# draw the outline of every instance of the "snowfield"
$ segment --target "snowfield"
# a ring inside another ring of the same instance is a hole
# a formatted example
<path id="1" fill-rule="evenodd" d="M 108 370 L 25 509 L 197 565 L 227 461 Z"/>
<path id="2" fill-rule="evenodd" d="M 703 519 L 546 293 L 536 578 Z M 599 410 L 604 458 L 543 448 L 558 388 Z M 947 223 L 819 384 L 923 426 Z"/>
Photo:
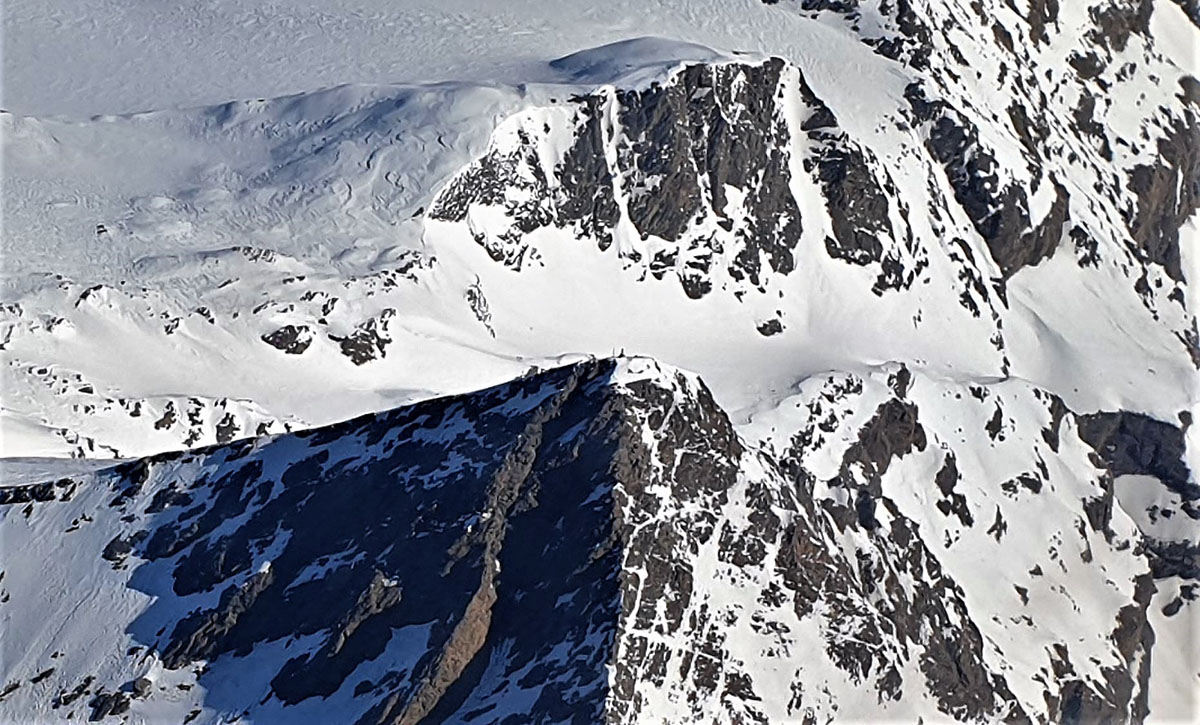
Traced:
<path id="1" fill-rule="evenodd" d="M 0 721 L 125 717 L 134 722 L 461 721 L 606 717 L 616 722 L 877 720 L 1200 721 L 1200 485 L 1200 348 L 1194 280 L 1200 269 L 1200 17 L 1175 0 L 1054 2 L 819 0 L 587 4 L 463 0 L 165 4 L 12 0 L 3 11 L 3 229 L 0 238 L 0 613 Z M 347 509 L 329 533 L 303 513 L 358 476 L 397 513 Z M 271 612 L 298 605 L 296 586 L 329 614 L 274 631 Z M 523 537 L 558 536 L 570 520 L 599 538 L 538 552 Z M 560 613 L 545 641 L 509 618 L 526 606 Z M 442 608 L 394 592 L 445 580 Z M 336 538 L 374 516 L 391 538 Z M 532 578 L 545 565 L 561 591 L 552 601 Z M 521 495 L 561 518 L 526 513 Z"/>

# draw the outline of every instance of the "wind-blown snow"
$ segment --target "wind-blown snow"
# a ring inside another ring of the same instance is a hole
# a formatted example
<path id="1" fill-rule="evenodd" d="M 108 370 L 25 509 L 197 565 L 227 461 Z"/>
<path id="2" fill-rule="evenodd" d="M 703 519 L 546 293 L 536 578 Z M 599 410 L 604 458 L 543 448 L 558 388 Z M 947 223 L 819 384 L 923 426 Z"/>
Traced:
<path id="1" fill-rule="evenodd" d="M 0 259 L 0 476 L 6 486 L 67 477 L 101 481 L 89 472 L 116 460 L 258 437 L 277 442 L 274 477 L 298 443 L 282 434 L 489 386 L 596 357 L 648 356 L 622 362 L 610 382 L 624 390 L 669 379 L 675 403 L 709 389 L 747 447 L 728 501 L 711 504 L 733 531 L 751 530 L 755 486 L 780 487 L 774 465 L 801 472 L 811 498 L 883 527 L 912 525 L 955 583 L 984 643 L 981 656 L 1029 711 L 1050 706 L 1039 682 L 1065 667 L 1094 683 L 1123 668 L 1135 681 L 1144 663 L 1110 647 L 1114 615 L 1133 601 L 1158 635 L 1148 694 L 1152 718 L 1186 714 L 1200 665 L 1184 642 L 1195 633 L 1196 468 L 1200 459 L 1200 344 L 1196 324 L 1196 97 L 1200 31 L 1171 0 L 1111 0 L 1018 9 L 1004 2 L 838 3 L 748 0 L 638 3 L 316 0 L 271 4 L 221 0 L 184 6 L 13 0 L 4 10 L 3 225 Z M 94 634 L 85 620 L 53 633 L 18 619 L 37 655 L 93 637 L 114 643 L 149 605 L 145 589 L 74 561 L 52 561 L 52 586 L 39 601 L 61 613 L 89 605 L 120 614 Z M 120 521 L 89 488 L 66 508 L 24 520 L 8 505 L 5 548 L 24 552 L 95 508 L 103 520 L 71 531 L 81 550 L 103 547 Z M 837 665 L 815 656 L 805 664 L 826 690 L 804 693 L 847 716 L 902 718 L 938 710 L 931 693 L 909 691 L 895 705 L 858 698 Z M 255 667 L 318 645 L 301 639 L 225 660 L 208 684 L 149 717 L 175 717 L 195 704 L 237 700 L 234 679 L 264 690 Z M 712 605 L 734 619 L 756 608 L 750 582 L 708 544 L 687 551 L 699 579 L 713 582 Z M 875 416 L 908 407 L 921 432 L 908 449 L 859 461 Z M 1139 439 L 1123 427 L 1099 443 L 1087 440 L 1075 414 L 1125 412 L 1157 420 L 1162 438 Z M 643 692 L 650 712 L 683 718 L 690 707 L 668 679 Z M 891 545 L 852 528 L 824 542 L 865 556 L 896 557 Z M 728 631 L 729 656 L 751 661 L 769 640 L 743 621 Z M 386 659 L 403 663 L 432 636 L 420 622 L 394 634 Z M 818 642 L 830 623 L 771 611 L 772 622 Z M 461 414 L 411 439 L 424 444 L 472 434 Z M 6 590 L 36 591 L 41 570 L 4 566 Z M 649 492 L 683 522 L 694 514 L 661 479 Z M 309 713 L 316 719 L 358 704 L 342 690 Z M 1076 628 L 1075 657 L 1064 664 L 1049 643 Z M 102 652 L 91 650 L 61 680 L 107 665 Z M 800 670 L 761 674 L 759 686 L 788 687 Z M 512 399 L 506 412 L 524 415 L 546 399 Z M 485 677 L 502 677 L 509 654 L 495 651 Z M 457 454 L 443 461 L 448 472 L 483 465 Z M 321 473 L 365 454 L 351 445 Z M 693 646 L 682 636 L 657 642 L 669 652 Z M 859 510 L 863 490 L 890 505 Z M 305 570 L 314 582 L 343 561 Z M 909 595 L 911 571 L 891 572 Z M 642 428 L 649 451 L 663 429 Z M 903 680 L 923 677 L 905 658 Z"/>

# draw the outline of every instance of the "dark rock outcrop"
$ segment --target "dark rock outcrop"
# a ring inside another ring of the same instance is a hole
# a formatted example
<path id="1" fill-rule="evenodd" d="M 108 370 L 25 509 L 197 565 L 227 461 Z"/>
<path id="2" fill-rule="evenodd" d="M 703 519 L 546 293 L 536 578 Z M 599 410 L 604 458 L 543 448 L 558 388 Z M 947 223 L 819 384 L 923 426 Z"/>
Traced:
<path id="1" fill-rule="evenodd" d="M 941 714 L 961 720 L 1029 721 L 1033 717 L 985 653 L 987 642 L 962 586 L 942 561 L 946 551 L 891 499 L 883 480 L 909 456 L 928 455 L 932 440 L 912 399 L 912 372 L 901 366 L 888 376 L 883 398 L 848 434 L 833 478 L 819 482 L 803 463 L 804 453 L 839 425 L 814 406 L 811 424 L 777 454 L 745 443 L 702 381 L 646 360 L 590 360 L 468 395 L 439 399 L 298 433 L 127 462 L 94 478 L 116 529 L 95 556 L 108 574 L 149 595 L 148 608 L 124 629 L 136 638 L 125 674 L 80 689 L 98 718 L 166 703 L 163 687 L 131 684 L 154 658 L 202 697 L 233 659 L 252 656 L 264 689 L 247 695 L 218 692 L 212 708 L 297 713 L 334 698 L 347 721 L 364 724 L 435 722 L 507 717 L 519 687 L 522 720 L 634 722 L 663 715 L 651 702 L 665 692 L 684 693 L 675 713 L 721 713 L 755 723 L 828 711 L 829 703 L 809 687 L 778 693 L 763 679 L 782 666 L 801 684 L 815 662 L 887 704 L 929 691 Z M 1129 666 L 1107 673 L 1108 688 L 1056 673 L 1047 713 L 1139 712 L 1148 628 L 1140 598 L 1115 624 L 1113 644 Z M 928 488 L 946 518 L 969 529 L 975 521 L 957 458 L 948 452 Z M 861 379 L 833 380 L 823 400 L 833 406 L 864 394 Z M 1140 462 L 1162 456 L 1128 444 L 1122 456 Z M 1185 565 L 1189 550 L 1159 555 L 1162 566 Z M 1135 420 L 1116 423 L 1111 439 L 1149 425 Z M 991 534 L 1000 542 L 1008 527 L 997 506 Z M 1028 607 L 1030 588 L 1014 586 Z M 42 506 L 71 506 L 73 501 L 47 500 Z M 743 621 L 761 642 L 737 630 Z"/>
<path id="2" fill-rule="evenodd" d="M 428 213 L 433 220 L 464 221 L 472 204 L 502 207 L 512 226 L 494 236 L 480 231 L 475 238 L 496 261 L 519 269 L 535 255 L 523 239 L 526 234 L 546 226 L 570 228 L 595 241 L 601 250 L 608 249 L 621 211 L 615 200 L 618 192 L 627 199 L 627 217 L 643 239 L 653 236 L 673 246 L 675 251 L 644 260 L 630 251 L 631 262 L 647 265 L 657 278 L 673 272 L 689 296 L 697 299 L 712 290 L 711 265 L 726 249 L 718 239 L 696 234 L 693 229 L 707 218 L 732 235 L 738 245 L 727 272 L 754 287 L 763 286 L 768 271 L 785 275 L 795 268 L 794 250 L 802 230 L 799 209 L 789 189 L 789 133 L 779 105 L 786 65 L 777 58 L 758 64 L 688 65 L 666 81 L 644 89 L 575 97 L 575 139 L 554 170 L 556 184 L 545 178 L 533 133 L 518 132 L 518 150 L 489 152 L 456 177 L 438 196 Z M 602 117 L 612 107 L 622 129 L 618 137 Z M 744 194 L 736 210 L 727 198 L 727 185 Z M 506 198 L 505 189 L 522 189 L 521 202 Z M 617 147 L 615 162 L 607 157 L 609 145 Z"/>
<path id="3" fill-rule="evenodd" d="M 388 336 L 388 322 L 395 314 L 395 309 L 388 308 L 376 316 L 368 319 L 356 327 L 349 335 L 343 336 L 329 335 L 330 339 L 338 343 L 342 354 L 348 358 L 357 366 L 385 357 L 386 350 L 393 340 Z"/>
<path id="4" fill-rule="evenodd" d="M 311 344 L 313 339 L 312 333 L 307 326 L 285 325 L 277 330 L 262 336 L 262 340 L 268 344 L 286 353 L 297 355 L 306 351 Z"/>
<path id="5" fill-rule="evenodd" d="M 1147 261 L 1159 265 L 1175 281 L 1186 282 L 1180 254 L 1180 229 L 1200 206 L 1200 123 L 1190 114 L 1186 120 L 1177 122 L 1159 143 L 1157 163 L 1140 165 L 1133 168 L 1128 179 L 1128 189 L 1136 198 L 1136 209 L 1128 219 L 1128 227 L 1135 243 L 1135 251 Z"/>
<path id="6" fill-rule="evenodd" d="M 1068 193 L 1058 182 L 1053 180 L 1054 200 L 1048 214 L 1035 224 L 1030 217 L 1028 195 L 1023 186 L 1005 180 L 993 154 L 980 140 L 978 131 L 968 119 L 944 101 L 927 99 L 921 87 L 915 83 L 907 89 L 906 94 L 917 122 L 928 124 L 927 150 L 942 165 L 957 201 L 971 220 L 976 230 L 986 243 L 1004 278 L 1009 278 L 1022 267 L 1034 265 L 1051 256 L 1064 236 L 1068 215 Z"/>
<path id="7" fill-rule="evenodd" d="M 1189 472 L 1183 458 L 1185 451 L 1184 432 L 1178 427 L 1142 414 L 1125 411 L 1110 411 L 1078 416 L 1079 435 L 1091 446 L 1113 475 L 1136 474 L 1154 476 L 1170 489 L 1189 501 L 1200 499 L 1200 486 L 1191 482 Z"/>

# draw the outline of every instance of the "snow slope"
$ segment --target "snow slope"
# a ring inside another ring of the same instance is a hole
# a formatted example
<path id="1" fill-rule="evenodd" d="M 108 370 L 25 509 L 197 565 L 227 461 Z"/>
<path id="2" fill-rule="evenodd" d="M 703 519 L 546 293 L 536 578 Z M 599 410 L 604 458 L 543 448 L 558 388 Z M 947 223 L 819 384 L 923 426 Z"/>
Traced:
<path id="1" fill-rule="evenodd" d="M 1049 395 L 1023 384 L 1010 383 L 982 398 L 893 369 L 865 378 L 833 375 L 801 392 L 796 404 L 833 406 L 783 452 L 741 438 L 698 378 L 643 358 L 581 362 L 467 396 L 431 401 L 321 429 L 142 460 L 41 486 L 7 489 L 0 511 L 7 546 L 28 555 L 5 566 L 1 614 L 7 633 L 2 708 L 15 719 L 123 718 L 130 722 L 389 722 L 448 721 L 779 722 L 818 719 L 1141 720 L 1162 701 L 1181 707 L 1180 693 L 1156 691 L 1193 677 L 1185 657 L 1160 658 L 1146 608 L 1154 587 L 1134 522 L 1119 509 L 1096 512 L 1105 488 L 1072 417 L 1058 418 Z M 986 426 L 987 411 L 1002 405 L 1010 418 L 988 446 L 957 436 Z M 934 507 L 920 485 L 935 478 L 954 508 Z"/>
<path id="2" fill-rule="evenodd" d="M 953 204 L 955 180 L 928 176 L 938 151 L 911 130 L 910 86 L 892 62 L 819 22 L 807 21 L 812 43 L 863 55 L 857 79 L 873 91 L 850 94 L 829 84 L 829 67 L 807 69 L 754 58 L 715 65 L 758 78 L 779 73 L 774 128 L 757 131 L 777 157 L 733 160 L 741 191 L 708 190 L 699 215 L 683 239 L 665 239 L 626 221 L 615 225 L 616 246 L 586 242 L 594 218 L 558 219 L 547 227 L 482 207 L 471 175 L 503 153 L 535 154 L 546 169 L 588 157 L 576 134 L 592 99 L 617 114 L 625 104 L 606 85 L 590 96 L 603 72 L 620 88 L 644 87 L 685 67 L 663 57 L 712 57 L 696 47 L 646 39 L 595 51 L 610 62 L 582 56 L 550 65 L 575 84 L 346 87 L 281 99 L 77 122 L 5 116 L 7 163 L 4 343 L 8 455 L 54 450 L 85 455 L 130 455 L 218 440 L 217 423 L 239 435 L 302 423 L 319 424 L 425 396 L 478 388 L 569 353 L 608 354 L 625 348 L 703 372 L 726 407 L 749 414 L 812 373 L 897 360 L 956 379 L 1020 376 L 1055 390 L 1077 409 L 1134 409 L 1172 420 L 1194 400 L 1194 367 L 1186 349 L 1195 328 L 1178 272 L 1139 258 L 1123 246 L 1126 230 L 1103 218 L 1072 228 L 1075 253 L 1052 237 L 1051 259 L 1003 280 L 981 235 Z M 738 200 L 753 173 L 781 173 L 755 164 L 789 164 L 784 217 L 799 217 L 761 280 L 752 272 L 765 229 L 748 243 L 762 199 Z M 635 205 L 642 174 L 616 157 L 615 205 Z M 1107 186 L 1071 206 L 1070 218 L 1120 201 L 1121 188 Z M 559 173 L 525 190 L 544 211 L 558 204 Z M 670 280 L 715 259 L 726 260 L 687 291 Z M 878 183 L 887 209 L 843 203 Z M 512 218 L 532 234 L 504 252 L 485 237 L 514 235 Z M 184 400 L 197 411 L 193 426 L 163 423 L 171 398 L 181 421 Z M 495 264 L 495 260 L 534 249 L 536 265 Z M 1101 174 L 1107 167 L 1098 160 L 1062 173 Z M 833 114 L 833 125 L 804 129 L 816 112 Z M 622 131 L 613 126 L 604 142 L 621 155 Z M 866 243 L 851 231 L 864 223 L 879 231 Z M 512 182 L 538 176 L 520 160 Z M 1045 220 L 1043 237 L 1068 234 Z M 153 413 L 128 420 L 139 403 Z M 736 149 L 739 131 L 721 141 Z"/>
<path id="3" fill-rule="evenodd" d="M 179 7 L 106 3 L 99 5 L 68 0 L 43 3 L 16 0 L 6 5 L 4 24 L 6 42 L 4 108 L 20 115 L 85 117 L 217 104 L 233 98 L 269 98 L 351 83 L 384 84 L 456 80 L 512 85 L 563 80 L 546 62 L 579 50 L 651 34 L 728 51 L 746 50 L 776 53 L 826 66 L 831 79 L 838 77 L 847 58 L 823 54 L 843 31 L 819 27 L 781 8 L 769 8 L 754 0 L 679 2 L 613 2 L 603 6 L 569 0 L 550 5 L 534 0 L 483 4 L 476 0 L 414 1 L 400 4 L 366 0 L 343 3 L 303 0 L 266 4 L 234 0 Z"/>
<path id="4" fill-rule="evenodd" d="M 56 467 L 44 457 L 132 458 L 293 432 L 490 386 L 596 357 L 642 354 L 701 376 L 738 439 L 737 486 L 770 489 L 770 507 L 805 520 L 841 583 L 826 588 L 786 562 L 806 549 L 786 526 L 761 545 L 779 565 L 769 574 L 839 606 L 814 619 L 804 605 L 768 625 L 831 643 L 830 661 L 772 655 L 789 666 L 820 668 L 827 690 L 797 694 L 814 716 L 994 718 L 1023 711 L 1038 720 L 1082 712 L 1135 720 L 1193 715 L 1200 665 L 1178 633 L 1196 632 L 1198 405 L 1200 350 L 1194 293 L 1200 165 L 1195 9 L 1168 0 L 1091 0 L 1081 3 L 813 0 L 614 4 L 437 2 L 252 4 L 221 0 L 185 7 L 16 1 L 4 7 L 3 233 L 0 237 L 0 456 L 39 459 L 0 468 L 12 484 Z M 688 689 L 665 674 L 623 701 L 621 718 L 694 717 L 798 717 L 780 703 L 752 707 L 733 668 Z M 922 596 L 958 602 L 938 615 L 978 633 L 954 677 L 921 664 L 920 653 L 943 647 L 926 620 L 890 609 L 875 580 L 923 612 Z M 718 546 L 702 534 L 658 552 L 717 588 L 711 609 L 735 620 L 747 611 Z M 48 510 L 39 530 L 7 506 L 3 533 L 12 551 L 59 546 L 50 529 L 92 514 L 105 475 L 79 477 L 80 497 Z M 58 574 L 85 578 L 131 619 L 147 605 L 120 574 L 73 569 L 106 543 L 88 540 Z M 619 663 L 659 662 L 704 643 L 654 634 L 614 640 Z M 764 511 L 739 495 L 672 508 L 681 522 L 716 517 L 736 528 Z M 218 719 L 243 703 L 213 684 L 171 701 Z M 726 665 L 763 657 L 754 634 L 732 630 L 710 657 Z M 33 596 L 35 572 L 14 586 L 31 613 L 70 606 L 58 589 Z M 22 685 L 15 711 L 58 718 Z M 516 672 L 496 653 L 478 675 L 509 682 Z M 396 638 L 398 668 L 412 645 L 433 636 L 417 627 Z M 136 676 L 129 663 L 107 662 L 110 691 Z M 29 659 L 8 679 L 25 682 L 50 665 Z M 733 688 L 732 705 L 705 699 L 716 683 Z M 952 697 L 901 686 L 932 678 Z M 833 683 L 873 686 L 873 703 Z M 662 607 L 683 606 L 681 590 L 666 587 Z M 97 537 L 131 523 L 107 515 Z M 836 612 L 861 612 L 838 630 Z"/>

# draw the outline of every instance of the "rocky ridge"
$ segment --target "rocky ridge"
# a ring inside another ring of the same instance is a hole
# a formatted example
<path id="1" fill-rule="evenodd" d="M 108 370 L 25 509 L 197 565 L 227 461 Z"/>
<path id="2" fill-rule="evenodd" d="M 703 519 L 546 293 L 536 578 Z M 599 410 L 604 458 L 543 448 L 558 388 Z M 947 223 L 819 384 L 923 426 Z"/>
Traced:
<path id="1" fill-rule="evenodd" d="M 224 718 L 319 720 L 332 714 L 364 723 L 644 720 L 770 721 L 838 717 L 951 717 L 961 721 L 1139 719 L 1146 715 L 1156 636 L 1146 620 L 1156 580 L 1181 575 L 1152 571 L 1136 527 L 1113 498 L 1110 473 L 1080 462 L 1095 454 L 1079 436 L 1086 426 L 1052 395 L 1015 383 L 998 392 L 951 390 L 896 366 L 873 377 L 835 376 L 815 381 L 794 400 L 810 417 L 797 433 L 759 446 L 739 434 L 699 379 L 646 359 L 584 361 L 467 396 L 436 400 L 319 429 L 144 459 L 68 482 L 6 490 L 1 523 L 8 541 L 30 554 L 46 548 L 44 567 L 5 566 L 3 609 L 24 654 L 6 668 L 7 711 L 42 718 L 127 716 L 214 722 Z M 1030 469 L 1012 476 L 988 463 L 989 437 L 1016 471 L 1022 449 Z M 980 556 L 1005 563 L 979 577 Z M 1070 638 L 1056 627 L 1060 615 L 1077 623 Z M 1050 531 L 1049 550 L 1031 534 Z M 85 629 L 97 646 L 79 646 Z"/>
<path id="2" fill-rule="evenodd" d="M 220 418 L 165 440 L 144 421 L 94 417 L 96 405 L 60 406 L 33 370 L 50 367 L 130 404 L 183 390 L 200 400 L 253 400 L 261 409 L 238 435 L 267 424 L 320 423 L 437 393 L 483 387 L 570 350 L 599 354 L 663 338 L 654 355 L 714 377 L 683 341 L 594 318 L 556 330 L 560 318 L 504 294 L 517 270 L 533 295 L 564 299 L 585 284 L 610 308 L 625 299 L 662 310 L 662 329 L 686 329 L 699 310 L 722 312 L 721 338 L 734 347 L 771 352 L 759 336 L 811 358 L 809 347 L 852 324 L 856 331 L 843 351 L 791 375 L 852 367 L 860 360 L 893 360 L 979 378 L 1020 376 L 1068 398 L 1076 409 L 1126 409 L 1172 420 L 1185 406 L 1173 392 L 1195 377 L 1198 337 L 1188 295 L 1185 241 L 1196 204 L 1196 81 L 1178 65 L 1154 20 L 1174 7 L 1112 0 L 1064 9 L 1049 3 L 1024 9 L 1001 3 L 785 2 L 758 9 L 842 31 L 869 91 L 850 95 L 812 59 L 707 52 L 705 61 L 668 59 L 697 52 L 637 39 L 552 62 L 565 82 L 511 90 L 469 88 L 337 89 L 310 96 L 220 105 L 183 118 L 116 119 L 116 124 L 192 124 L 219 136 L 251 139 L 278 161 L 241 171 L 244 187 L 188 190 L 192 196 L 249 200 L 206 206 L 188 196 L 131 200 L 129 216 L 99 224 L 94 245 L 106 253 L 157 239 L 153 230 L 198 229 L 178 253 L 139 255 L 100 280 L 49 278 L 34 292 L 10 295 L 0 317 L 6 384 L 22 394 L 12 407 L 58 447 L 79 455 L 140 454 L 216 440 Z M 207 349 L 229 349 L 250 368 L 283 371 L 296 389 L 329 384 L 327 370 L 347 389 L 375 391 L 333 413 L 278 395 L 232 370 L 199 387 L 194 362 Z M 132 347 L 149 348 L 176 377 L 143 393 L 125 373 L 82 363 L 88 342 L 101 329 Z M 454 346 L 491 370 L 457 386 L 427 374 L 426 359 L 444 360 Z M 53 147 L 68 130 L 33 119 L 8 119 L 21 136 Z M 1052 362 L 1038 340 L 1043 325 L 1060 339 Z M 306 118 L 319 103 L 339 104 L 328 118 Z M 635 58 L 652 50 L 667 58 L 650 69 Z M 1075 370 L 1082 384 L 1067 386 L 1062 369 Z M 290 243 L 274 233 L 291 224 Z M 1147 354 L 1160 363 L 1146 375 Z M 1120 360 L 1100 360 L 1094 346 Z"/>

